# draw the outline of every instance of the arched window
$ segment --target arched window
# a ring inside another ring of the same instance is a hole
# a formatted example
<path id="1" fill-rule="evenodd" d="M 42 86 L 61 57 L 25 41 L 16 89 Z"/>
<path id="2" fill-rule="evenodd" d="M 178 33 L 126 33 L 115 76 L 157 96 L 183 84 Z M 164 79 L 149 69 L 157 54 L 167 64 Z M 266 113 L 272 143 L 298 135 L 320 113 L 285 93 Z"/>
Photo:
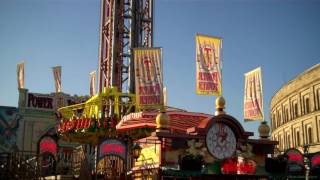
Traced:
<path id="1" fill-rule="evenodd" d="M 272 123 L 273 121 L 272 125 L 273 129 L 277 128 L 276 125 L 276 121 L 275 114 L 273 114 L 272 119 Z"/>
<path id="2" fill-rule="evenodd" d="M 298 117 L 298 104 L 296 102 L 294 105 L 294 112 L 295 118 Z"/>
<path id="3" fill-rule="evenodd" d="M 320 89 L 318 89 L 317 92 L 317 100 L 318 110 L 320 110 Z"/>
<path id="4" fill-rule="evenodd" d="M 288 132 L 287 135 L 287 148 L 289 149 L 291 146 L 290 138 L 290 134 Z"/>
<path id="5" fill-rule="evenodd" d="M 308 139 L 307 143 L 309 144 L 313 143 L 312 132 L 312 128 L 313 127 L 309 126 L 307 131 L 308 135 Z"/>
<path id="6" fill-rule="evenodd" d="M 286 112 L 287 111 L 283 110 L 283 120 L 285 124 L 287 121 L 286 116 Z"/>
<path id="7" fill-rule="evenodd" d="M 305 99 L 305 113 L 309 113 L 310 112 L 310 108 L 309 99 L 308 97 L 306 98 Z"/>
<path id="8" fill-rule="evenodd" d="M 278 127 L 282 125 L 283 124 L 280 111 L 278 109 L 277 114 Z"/>
<path id="9" fill-rule="evenodd" d="M 299 131 L 296 131 L 296 145 L 299 146 L 300 146 L 300 135 Z"/>

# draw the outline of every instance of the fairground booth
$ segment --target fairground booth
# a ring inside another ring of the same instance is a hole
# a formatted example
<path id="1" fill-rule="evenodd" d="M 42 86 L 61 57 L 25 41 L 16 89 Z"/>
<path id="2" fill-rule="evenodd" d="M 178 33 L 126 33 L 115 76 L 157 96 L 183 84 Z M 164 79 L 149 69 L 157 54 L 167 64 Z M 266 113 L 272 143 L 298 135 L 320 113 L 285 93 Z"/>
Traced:
<path id="1" fill-rule="evenodd" d="M 90 170 L 99 179 L 119 179 L 123 178 L 136 179 L 177 179 L 181 178 L 204 179 L 218 178 L 266 179 L 269 175 L 265 169 L 265 160 L 268 154 L 273 154 L 274 147 L 278 143 L 268 139 L 269 129 L 268 125 L 262 123 L 259 128 L 260 135 L 261 139 L 249 139 L 254 133 L 245 131 L 238 120 L 224 112 L 225 102 L 222 96 L 216 99 L 216 110 L 215 115 L 188 112 L 180 109 L 167 107 L 160 110 L 153 110 L 130 113 L 122 118 L 117 124 L 115 129 L 111 128 L 113 123 L 111 118 L 100 119 L 101 115 L 97 114 L 96 119 L 76 116 L 76 112 L 80 114 L 87 110 L 89 106 L 85 107 L 85 103 L 81 109 L 79 105 L 73 106 L 73 113 L 68 120 L 62 120 L 58 128 L 59 137 L 66 141 L 73 142 L 79 142 L 96 146 L 96 164 L 95 168 Z M 70 107 L 60 109 L 62 116 L 66 116 L 70 111 Z M 79 111 L 75 110 L 77 106 Z"/>
<path id="2" fill-rule="evenodd" d="M 216 100 L 216 110 L 215 115 L 202 114 L 173 111 L 169 109 L 163 110 L 156 116 L 131 114 L 121 120 L 117 128 L 117 132 L 125 132 L 136 133 L 143 129 L 151 129 L 151 133 L 140 139 L 134 139 L 133 154 L 133 166 L 128 173 L 133 177 L 142 179 L 146 177 L 153 179 L 157 178 L 164 179 L 176 179 L 188 177 L 194 179 L 209 179 L 216 178 L 220 179 L 225 178 L 256 179 L 267 178 L 268 174 L 265 170 L 265 160 L 268 154 L 272 154 L 277 142 L 268 140 L 269 127 L 263 123 L 259 128 L 261 139 L 256 140 L 248 138 L 254 134 L 245 131 L 238 120 L 224 112 L 225 100 L 221 97 Z"/>

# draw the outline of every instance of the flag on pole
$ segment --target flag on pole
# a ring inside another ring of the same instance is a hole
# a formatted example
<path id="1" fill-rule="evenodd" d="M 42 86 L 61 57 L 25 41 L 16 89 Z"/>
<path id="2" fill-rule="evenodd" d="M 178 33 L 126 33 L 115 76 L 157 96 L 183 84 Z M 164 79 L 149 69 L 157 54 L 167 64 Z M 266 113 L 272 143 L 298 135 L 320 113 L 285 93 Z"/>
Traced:
<path id="1" fill-rule="evenodd" d="M 92 71 L 91 73 L 90 71 L 90 96 L 94 96 L 96 93 L 96 71 Z"/>
<path id="2" fill-rule="evenodd" d="M 245 80 L 244 101 L 244 120 L 246 121 L 259 120 L 264 120 L 263 105 L 263 97 L 261 68 L 259 67 L 245 74 Z"/>
<path id="3" fill-rule="evenodd" d="M 163 87 L 163 95 L 164 101 L 163 99 L 164 103 L 163 101 L 165 107 L 166 105 L 167 107 L 167 87 Z"/>
<path id="4" fill-rule="evenodd" d="M 217 37 L 207 36 L 197 34 L 196 37 L 196 93 L 202 95 L 208 95 L 221 96 L 222 92 L 222 87 L 221 83 L 222 79 L 221 74 L 221 59 L 222 39 Z"/>
<path id="5" fill-rule="evenodd" d="M 61 66 L 54 66 L 56 67 L 52 67 L 53 71 L 54 78 L 55 84 L 56 93 L 57 92 L 61 92 Z"/>
<path id="6" fill-rule="evenodd" d="M 22 62 L 17 64 L 17 74 L 18 88 L 21 89 L 19 88 L 24 88 L 24 61 Z"/>
<path id="7" fill-rule="evenodd" d="M 141 109 L 155 108 L 163 105 L 163 87 L 162 64 L 162 52 L 161 48 L 133 48 L 134 58 L 135 75 L 136 97 L 136 101 L 138 105 Z"/>

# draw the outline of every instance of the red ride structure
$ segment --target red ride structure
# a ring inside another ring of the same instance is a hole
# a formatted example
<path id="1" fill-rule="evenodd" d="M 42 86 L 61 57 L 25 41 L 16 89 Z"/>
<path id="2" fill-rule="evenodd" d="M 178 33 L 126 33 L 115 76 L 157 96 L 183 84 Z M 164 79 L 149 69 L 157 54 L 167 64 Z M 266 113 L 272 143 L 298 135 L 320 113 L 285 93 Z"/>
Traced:
<path id="1" fill-rule="evenodd" d="M 127 92 L 134 93 L 135 90 L 134 85 L 134 64 L 132 60 L 132 49 L 138 47 L 153 47 L 153 0 L 102 0 L 101 9 L 100 41 L 99 54 L 99 92 L 103 92 L 103 88 L 108 88 L 115 87 L 122 92 Z"/>
<path id="2" fill-rule="evenodd" d="M 67 141 L 89 144 L 90 148 L 95 146 L 94 161 L 88 160 L 90 164 L 95 164 L 90 169 L 108 179 L 116 179 L 125 174 L 126 170 L 131 168 L 130 148 L 132 145 L 132 139 L 125 133 L 117 133 L 116 126 L 124 115 L 126 115 L 137 110 L 135 103 L 135 80 L 133 56 L 133 48 L 153 47 L 153 12 L 154 0 L 101 0 L 101 6 L 100 32 L 99 53 L 99 90 L 97 95 L 92 96 L 87 102 L 61 108 L 58 110 L 62 116 L 61 121 L 57 127 L 57 131 L 60 139 Z M 117 154 L 118 151 L 106 151 L 106 147 L 118 147 L 115 149 L 122 149 L 122 155 Z"/>
<path id="3" fill-rule="evenodd" d="M 133 57 L 132 56 L 133 48 L 149 47 L 153 47 L 153 0 L 101 0 L 101 15 L 99 53 L 99 91 L 97 97 L 93 97 L 85 103 L 64 107 L 58 110 L 62 115 L 63 122 L 59 126 L 63 131 L 66 124 L 83 124 L 75 121 L 81 118 L 81 120 L 90 118 L 92 121 L 96 121 L 99 126 L 103 124 L 114 129 L 116 125 L 123 116 L 131 112 L 135 111 L 135 77 Z M 73 123 L 67 122 L 67 119 L 73 122 Z M 100 122 L 100 120 L 105 121 L 109 122 Z"/>

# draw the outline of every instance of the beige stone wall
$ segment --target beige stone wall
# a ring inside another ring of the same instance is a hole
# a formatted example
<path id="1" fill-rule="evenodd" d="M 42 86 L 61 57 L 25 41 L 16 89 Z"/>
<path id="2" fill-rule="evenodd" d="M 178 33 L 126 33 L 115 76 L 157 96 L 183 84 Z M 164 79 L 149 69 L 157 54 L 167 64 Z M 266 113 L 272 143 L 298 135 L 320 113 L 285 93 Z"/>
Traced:
<path id="1" fill-rule="evenodd" d="M 28 89 L 19 89 L 19 99 L 18 106 L 19 112 L 23 118 L 17 131 L 17 141 L 16 143 L 19 149 L 23 151 L 31 151 L 36 152 L 38 147 L 37 146 L 39 139 L 51 129 L 55 127 L 57 120 L 55 114 L 57 108 L 71 104 L 68 103 L 76 103 L 83 102 L 89 98 L 86 96 L 71 96 L 62 92 L 58 93 L 44 94 L 29 92 Z M 31 97 L 34 99 L 31 101 Z M 29 96 L 31 94 L 32 96 Z"/>
<path id="2" fill-rule="evenodd" d="M 278 147 L 280 151 L 284 151 L 289 148 L 293 147 L 303 149 L 303 146 L 307 144 L 310 145 L 310 152 L 315 152 L 320 151 L 320 64 L 317 64 L 299 75 L 281 88 L 272 98 L 270 106 L 270 111 L 272 135 L 273 140 L 279 141 Z"/>

